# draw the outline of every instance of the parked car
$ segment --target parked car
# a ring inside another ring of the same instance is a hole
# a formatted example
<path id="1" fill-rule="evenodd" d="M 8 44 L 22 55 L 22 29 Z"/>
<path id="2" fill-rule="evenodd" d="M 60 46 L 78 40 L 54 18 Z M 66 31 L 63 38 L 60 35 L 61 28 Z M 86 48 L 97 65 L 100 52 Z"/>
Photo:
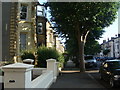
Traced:
<path id="1" fill-rule="evenodd" d="M 89 55 L 87 56 L 85 56 L 85 66 L 86 68 L 91 67 L 97 67 L 97 63 L 95 58 L 93 57 L 95 56 Z"/>
<path id="2" fill-rule="evenodd" d="M 109 81 L 109 83 L 111 87 L 115 87 L 119 85 L 120 85 L 120 60 L 107 60 L 101 64 L 99 71 L 100 75 L 100 79 L 104 79 L 103 80 Z"/>

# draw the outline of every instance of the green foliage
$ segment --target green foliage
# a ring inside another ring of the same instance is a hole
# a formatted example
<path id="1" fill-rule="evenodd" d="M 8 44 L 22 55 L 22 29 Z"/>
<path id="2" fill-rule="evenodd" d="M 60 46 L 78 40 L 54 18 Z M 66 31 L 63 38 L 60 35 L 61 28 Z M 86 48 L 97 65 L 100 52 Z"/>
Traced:
<path id="1" fill-rule="evenodd" d="M 119 5 L 117 2 L 81 2 L 77 3 L 69 2 L 70 3 L 66 2 L 67 3 L 63 2 L 62 3 L 54 2 L 55 3 L 50 2 L 49 4 L 51 11 L 50 10 L 52 17 L 52 21 L 56 22 L 55 26 L 58 26 L 59 27 L 58 32 L 62 33 L 63 34 L 73 34 L 76 29 L 77 22 L 79 24 L 80 30 L 81 31 L 84 33 L 84 31 L 89 30 L 95 30 L 99 29 L 100 30 L 107 26 L 109 26 L 115 19 Z"/>
<path id="2" fill-rule="evenodd" d="M 63 55 L 61 53 L 58 58 L 59 66 L 59 67 L 63 67 L 63 63 L 65 62 L 65 59 Z"/>
<path id="3" fill-rule="evenodd" d="M 69 58 L 73 57 L 71 56 L 76 56 L 78 53 L 78 47 L 77 40 L 74 38 L 70 38 L 70 39 L 66 41 L 66 50 L 67 48 Z"/>
<path id="4" fill-rule="evenodd" d="M 98 41 L 92 40 L 91 40 L 87 41 L 87 43 L 85 45 L 85 55 L 97 55 L 95 54 L 100 53 L 101 49 L 100 45 L 99 45 Z"/>
<path id="5" fill-rule="evenodd" d="M 103 54 L 106 55 L 111 51 L 109 49 L 105 49 L 104 51 L 103 49 Z"/>
<path id="6" fill-rule="evenodd" d="M 72 47 L 71 52 L 73 48 L 74 47 L 75 47 L 75 51 L 73 53 L 76 51 L 76 47 L 78 48 L 77 51 L 79 61 L 80 59 L 80 63 L 81 65 L 80 70 L 82 71 L 86 70 L 84 68 L 85 64 L 82 63 L 84 58 L 83 59 L 84 51 L 84 45 L 86 41 L 86 37 L 88 36 L 88 33 L 94 34 L 93 35 L 97 34 L 95 38 L 95 36 L 93 36 L 93 38 L 98 39 L 100 38 L 98 37 L 100 33 L 97 33 L 102 30 L 106 27 L 107 27 L 114 22 L 117 14 L 118 9 L 120 6 L 120 4 L 117 2 L 78 2 L 80 3 L 76 2 L 75 3 L 71 2 L 60 2 L 62 3 L 54 2 L 49 2 L 50 10 L 52 17 L 51 19 L 54 23 L 55 21 L 54 27 L 59 27 L 56 29 L 61 36 L 67 38 L 67 40 L 73 40 L 69 43 L 72 43 L 72 45 L 76 44 L 77 45 L 73 46 Z M 93 33 L 90 32 L 93 31 Z M 74 42 L 75 40 L 75 44 Z"/>
<path id="7" fill-rule="evenodd" d="M 96 31 L 98 30 L 94 31 L 96 30 L 92 31 L 88 34 L 87 40 L 85 44 L 85 55 L 95 55 L 95 54 L 100 52 L 101 49 L 99 44 L 97 40 L 96 42 L 96 39 L 100 38 L 104 31 L 105 30 L 100 30 Z M 74 38 L 69 38 L 71 39 L 67 40 L 66 44 L 66 48 L 68 52 L 70 57 L 75 57 L 73 56 L 78 57 L 77 54 L 78 56 L 78 47 L 77 40 Z"/>
<path id="8" fill-rule="evenodd" d="M 67 62 L 69 59 L 68 52 L 66 51 L 62 54 L 64 57 L 64 63 L 68 63 Z"/>
<path id="9" fill-rule="evenodd" d="M 0 66 L 2 66 L 12 64 L 14 63 L 13 59 L 12 61 L 4 61 L 0 62 Z"/>
<path id="10" fill-rule="evenodd" d="M 21 55 L 21 58 L 22 60 L 27 59 L 31 59 L 35 60 L 35 57 L 33 53 L 29 51 L 23 51 Z"/>
<path id="11" fill-rule="evenodd" d="M 56 59 L 56 60 L 61 62 L 62 64 L 64 62 L 64 58 L 58 53 L 58 51 L 53 48 L 48 48 L 44 46 L 42 46 L 38 48 L 37 53 L 38 56 L 37 57 L 38 61 L 38 65 L 36 66 L 42 67 L 46 67 L 46 60 L 48 59 L 52 59 L 50 58 Z"/>

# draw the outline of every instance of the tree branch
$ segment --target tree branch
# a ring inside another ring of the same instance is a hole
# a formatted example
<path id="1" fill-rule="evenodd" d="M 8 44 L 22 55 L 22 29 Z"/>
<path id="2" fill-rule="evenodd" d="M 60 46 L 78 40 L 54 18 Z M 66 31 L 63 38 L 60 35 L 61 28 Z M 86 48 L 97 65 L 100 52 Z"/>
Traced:
<path id="1" fill-rule="evenodd" d="M 89 29 L 84 35 L 84 40 L 83 38 L 84 42 L 85 44 L 86 42 L 86 40 L 88 35 L 90 31 Z"/>

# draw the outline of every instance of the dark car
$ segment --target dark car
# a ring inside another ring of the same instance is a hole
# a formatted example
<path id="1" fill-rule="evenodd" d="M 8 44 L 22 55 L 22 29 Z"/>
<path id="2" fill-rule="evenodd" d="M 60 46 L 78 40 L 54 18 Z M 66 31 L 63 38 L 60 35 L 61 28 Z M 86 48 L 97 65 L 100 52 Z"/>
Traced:
<path id="1" fill-rule="evenodd" d="M 100 75 L 100 79 L 102 79 L 108 81 L 109 81 L 111 87 L 115 87 L 119 85 L 120 85 L 120 60 L 107 60 L 101 64 L 99 71 Z"/>
<path id="2" fill-rule="evenodd" d="M 85 66 L 86 68 L 93 67 L 97 67 L 97 63 L 95 58 L 93 56 L 89 55 L 87 56 L 85 56 Z"/>

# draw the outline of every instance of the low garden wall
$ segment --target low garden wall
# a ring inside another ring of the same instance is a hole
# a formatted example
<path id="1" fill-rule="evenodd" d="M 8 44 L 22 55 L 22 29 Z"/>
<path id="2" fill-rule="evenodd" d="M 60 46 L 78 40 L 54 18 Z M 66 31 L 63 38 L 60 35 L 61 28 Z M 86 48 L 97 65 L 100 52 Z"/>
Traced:
<path id="1" fill-rule="evenodd" d="M 41 74 L 43 75 L 41 75 L 35 79 L 30 83 L 32 83 L 32 87 L 30 88 L 49 88 L 50 86 L 53 82 L 53 71 L 48 71 L 43 73 Z"/>
<path id="2" fill-rule="evenodd" d="M 19 63 L 12 64 L 8 65 L 2 67 L 2 71 L 4 71 L 4 88 L 49 88 L 52 83 L 56 81 L 58 73 L 59 73 L 58 68 L 58 62 L 57 64 L 55 59 L 48 59 L 47 62 L 47 68 L 34 68 L 33 69 L 34 65 Z M 37 77 L 36 78 L 32 80 L 32 74 L 33 76 L 37 75 Z"/>

